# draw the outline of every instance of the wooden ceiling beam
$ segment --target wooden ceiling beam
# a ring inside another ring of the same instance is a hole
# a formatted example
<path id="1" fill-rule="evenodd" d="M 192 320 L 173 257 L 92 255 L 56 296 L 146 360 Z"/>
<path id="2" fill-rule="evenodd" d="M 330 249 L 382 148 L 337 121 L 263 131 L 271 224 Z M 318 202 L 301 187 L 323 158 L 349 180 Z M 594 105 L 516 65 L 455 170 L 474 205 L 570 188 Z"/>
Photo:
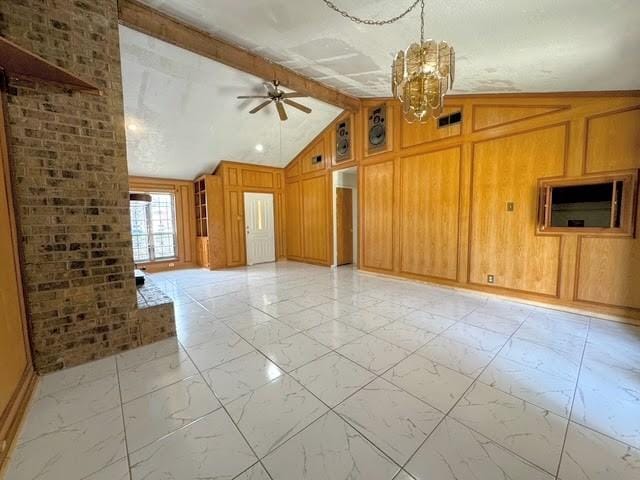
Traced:
<path id="1" fill-rule="evenodd" d="M 239 70 L 256 76 L 268 81 L 276 79 L 285 87 L 347 110 L 354 111 L 360 109 L 360 100 L 314 80 L 310 79 L 251 52 L 182 22 L 157 10 L 133 0 L 118 0 L 119 21 L 123 25 L 161 40 Z"/>

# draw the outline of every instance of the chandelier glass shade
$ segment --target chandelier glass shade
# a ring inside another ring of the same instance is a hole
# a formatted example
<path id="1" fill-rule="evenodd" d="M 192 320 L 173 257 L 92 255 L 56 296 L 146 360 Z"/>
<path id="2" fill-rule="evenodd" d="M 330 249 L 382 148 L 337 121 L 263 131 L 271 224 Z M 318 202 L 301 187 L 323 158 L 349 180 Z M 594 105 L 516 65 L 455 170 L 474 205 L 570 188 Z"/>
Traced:
<path id="1" fill-rule="evenodd" d="M 431 117 L 436 118 L 441 115 L 444 105 L 444 96 L 453 84 L 455 73 L 455 53 L 453 48 L 443 41 L 439 43 L 431 39 L 410 45 L 406 51 L 399 51 L 395 56 L 392 67 L 392 94 L 402 103 L 404 118 L 410 122 L 425 122 Z"/>
<path id="2" fill-rule="evenodd" d="M 370 25 L 384 25 L 396 22 L 405 16 L 420 4 L 421 8 L 421 16 L 420 43 L 413 43 L 404 51 L 400 51 L 396 54 L 392 66 L 392 95 L 402 103 L 404 116 L 408 122 L 425 122 L 432 118 L 440 117 L 444 107 L 444 96 L 453 85 L 455 73 L 455 49 L 444 41 L 424 40 L 424 0 L 415 0 L 408 8 L 398 15 L 385 20 L 375 20 L 358 18 L 339 8 L 330 0 L 323 0 L 326 5 L 346 18 L 356 23 Z"/>

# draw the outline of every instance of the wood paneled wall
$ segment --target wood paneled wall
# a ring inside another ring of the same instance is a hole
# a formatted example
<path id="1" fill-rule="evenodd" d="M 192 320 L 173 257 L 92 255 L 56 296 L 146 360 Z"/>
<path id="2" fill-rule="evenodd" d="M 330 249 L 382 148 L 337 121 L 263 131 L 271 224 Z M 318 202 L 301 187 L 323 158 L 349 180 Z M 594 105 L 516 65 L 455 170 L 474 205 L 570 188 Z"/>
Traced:
<path id="1" fill-rule="evenodd" d="M 197 252 L 195 224 L 194 197 L 194 191 L 193 182 L 180 180 L 129 176 L 129 191 L 142 192 L 172 192 L 175 196 L 175 205 L 178 255 L 176 260 L 156 262 L 141 264 L 149 271 L 160 271 L 178 268 L 185 268 L 194 266 L 197 262 Z"/>
<path id="2" fill-rule="evenodd" d="M 398 103 L 385 99 L 366 100 L 360 113 L 353 114 L 355 158 L 343 166 L 358 166 L 359 187 L 360 269 L 431 281 L 638 319 L 640 313 L 640 226 L 636 217 L 636 235 L 632 238 L 601 237 L 584 234 L 537 235 L 537 180 L 542 177 L 567 177 L 640 168 L 640 92 L 617 92 L 600 94 L 476 95 L 448 97 L 445 113 L 462 111 L 463 123 L 438 129 L 436 120 L 423 125 L 404 122 Z M 324 216 L 331 218 L 330 171 L 343 165 L 334 165 L 334 123 L 286 167 L 287 205 L 294 212 L 287 222 L 288 258 L 330 265 L 331 249 L 330 234 L 323 248 L 314 243 L 313 252 L 329 252 L 323 262 L 308 256 L 303 244 L 323 238 L 325 231 L 317 225 Z M 370 109 L 385 103 L 388 110 L 388 150 L 367 154 L 366 120 Z M 328 187 L 303 188 L 304 179 L 325 176 Z M 323 164 L 310 166 L 310 158 L 323 147 Z M 493 275 L 494 284 L 488 283 L 488 275 Z"/>

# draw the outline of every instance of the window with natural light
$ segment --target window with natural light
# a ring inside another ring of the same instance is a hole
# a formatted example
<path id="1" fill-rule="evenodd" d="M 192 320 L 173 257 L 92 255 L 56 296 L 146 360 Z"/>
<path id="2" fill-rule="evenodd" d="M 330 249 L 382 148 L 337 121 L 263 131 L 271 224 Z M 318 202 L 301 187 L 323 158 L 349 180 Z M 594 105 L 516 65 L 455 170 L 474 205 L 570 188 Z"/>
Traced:
<path id="1" fill-rule="evenodd" d="M 177 257 L 176 246 L 175 201 L 173 193 L 151 193 L 151 203 L 131 202 L 131 223 L 134 258 L 135 263 L 143 263 L 171 259 Z"/>

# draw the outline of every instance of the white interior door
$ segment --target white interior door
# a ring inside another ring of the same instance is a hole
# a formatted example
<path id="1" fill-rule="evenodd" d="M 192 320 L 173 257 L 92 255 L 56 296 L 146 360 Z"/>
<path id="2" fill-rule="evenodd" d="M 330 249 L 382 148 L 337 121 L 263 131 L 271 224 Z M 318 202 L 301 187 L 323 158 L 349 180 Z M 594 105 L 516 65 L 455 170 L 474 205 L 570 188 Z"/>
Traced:
<path id="1" fill-rule="evenodd" d="M 262 193 L 245 193 L 244 196 L 247 264 L 251 265 L 259 263 L 271 262 L 275 261 L 274 207 L 273 195 Z"/>

